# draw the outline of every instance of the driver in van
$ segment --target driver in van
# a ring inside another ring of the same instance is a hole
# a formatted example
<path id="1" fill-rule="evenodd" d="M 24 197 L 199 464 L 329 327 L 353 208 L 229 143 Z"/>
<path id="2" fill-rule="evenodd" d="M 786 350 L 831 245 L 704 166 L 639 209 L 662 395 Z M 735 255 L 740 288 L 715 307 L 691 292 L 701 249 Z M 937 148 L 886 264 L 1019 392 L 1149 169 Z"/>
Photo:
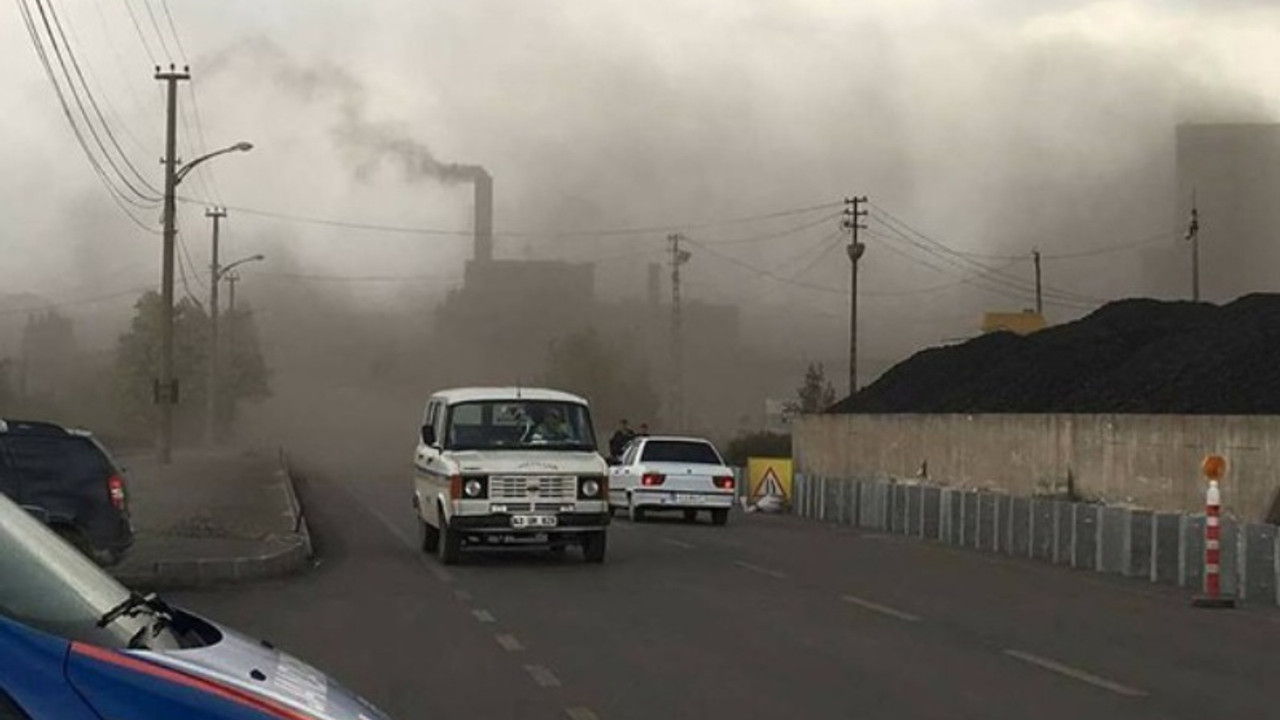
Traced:
<path id="1" fill-rule="evenodd" d="M 552 407 L 543 412 L 540 420 L 534 430 L 533 437 L 546 441 L 566 441 L 574 439 L 572 429 L 565 419 L 562 411 L 558 408 Z"/>

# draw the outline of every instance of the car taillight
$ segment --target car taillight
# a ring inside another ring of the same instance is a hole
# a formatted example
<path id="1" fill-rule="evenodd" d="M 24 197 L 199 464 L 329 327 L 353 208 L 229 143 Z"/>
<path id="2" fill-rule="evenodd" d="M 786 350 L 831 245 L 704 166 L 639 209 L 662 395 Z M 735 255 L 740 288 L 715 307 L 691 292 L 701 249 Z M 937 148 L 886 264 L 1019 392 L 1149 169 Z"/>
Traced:
<path id="1" fill-rule="evenodd" d="M 732 490 L 735 484 L 735 480 L 733 476 L 719 476 L 714 478 L 715 486 L 720 489 L 727 490 Z"/>
<path id="2" fill-rule="evenodd" d="M 107 486 L 109 498 L 112 506 L 117 510 L 124 511 L 126 504 L 126 497 L 124 480 L 118 475 L 111 475 L 107 481 Z"/>
<path id="3" fill-rule="evenodd" d="M 665 475 L 654 473 L 647 473 L 642 475 L 641 482 L 643 486 L 655 486 L 662 485 L 665 481 Z"/>
<path id="4" fill-rule="evenodd" d="M 316 720 L 313 716 L 293 709 L 234 687 L 132 657 L 117 651 L 78 642 L 71 642 L 71 652 L 81 656 L 194 690 L 206 693 L 279 720 Z"/>

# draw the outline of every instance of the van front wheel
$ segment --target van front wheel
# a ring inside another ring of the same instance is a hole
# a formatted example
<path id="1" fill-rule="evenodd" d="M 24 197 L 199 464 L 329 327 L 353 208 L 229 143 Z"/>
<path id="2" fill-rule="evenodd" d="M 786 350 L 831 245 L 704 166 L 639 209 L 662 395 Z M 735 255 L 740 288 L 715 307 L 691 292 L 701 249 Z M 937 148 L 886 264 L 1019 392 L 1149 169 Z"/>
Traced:
<path id="1" fill-rule="evenodd" d="M 602 563 L 605 557 L 607 545 L 606 531 L 595 531 L 585 535 L 582 541 L 582 546 L 584 558 L 588 563 Z"/>

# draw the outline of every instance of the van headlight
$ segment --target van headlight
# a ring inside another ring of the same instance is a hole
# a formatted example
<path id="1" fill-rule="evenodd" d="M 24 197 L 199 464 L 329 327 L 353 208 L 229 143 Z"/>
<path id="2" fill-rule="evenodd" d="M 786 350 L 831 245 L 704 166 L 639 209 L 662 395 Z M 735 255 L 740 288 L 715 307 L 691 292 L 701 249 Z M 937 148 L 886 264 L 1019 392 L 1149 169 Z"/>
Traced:
<path id="1" fill-rule="evenodd" d="M 581 496 L 585 498 L 596 498 L 600 496 L 602 487 L 600 480 L 593 478 L 586 478 L 581 482 L 580 489 Z"/>
<path id="2" fill-rule="evenodd" d="M 476 498 L 480 496 L 484 489 L 483 483 L 476 479 L 470 479 L 465 482 L 464 487 L 464 492 L 467 497 L 472 498 Z"/>

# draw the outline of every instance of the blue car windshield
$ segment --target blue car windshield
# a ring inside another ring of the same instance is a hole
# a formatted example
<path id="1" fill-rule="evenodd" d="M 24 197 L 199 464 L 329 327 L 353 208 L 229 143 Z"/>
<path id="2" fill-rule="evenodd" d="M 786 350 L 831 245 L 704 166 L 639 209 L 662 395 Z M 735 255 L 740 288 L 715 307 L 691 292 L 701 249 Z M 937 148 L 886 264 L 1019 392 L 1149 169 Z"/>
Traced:
<path id="1" fill-rule="evenodd" d="M 0 495 L 0 614 L 9 619 L 65 639 L 111 648 L 125 648 L 141 630 L 146 646 L 155 649 L 175 649 L 180 647 L 177 639 L 169 630 L 153 628 L 154 617 L 145 611 L 133 616 L 122 616 L 100 628 L 97 623 L 108 612 L 129 598 L 129 591 L 89 559 L 8 498 Z"/>

